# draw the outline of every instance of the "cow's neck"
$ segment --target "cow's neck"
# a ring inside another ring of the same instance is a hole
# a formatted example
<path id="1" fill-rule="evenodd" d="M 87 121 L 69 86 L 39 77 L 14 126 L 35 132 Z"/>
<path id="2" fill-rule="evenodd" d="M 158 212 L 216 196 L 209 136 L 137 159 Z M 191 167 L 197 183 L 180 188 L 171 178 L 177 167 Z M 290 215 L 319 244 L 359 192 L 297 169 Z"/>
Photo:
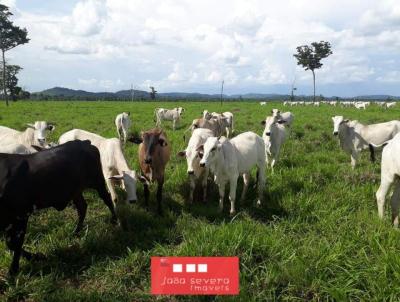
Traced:
<path id="1" fill-rule="evenodd" d="M 31 146 L 32 145 L 36 145 L 35 142 L 35 131 L 33 129 L 29 128 L 28 128 L 23 132 L 22 133 L 22 138 L 23 136 L 22 143 L 25 145 Z"/>
<path id="2" fill-rule="evenodd" d="M 225 172 L 226 164 L 223 149 L 218 152 L 217 151 L 216 157 L 212 164 L 210 165 L 210 169 L 211 171 L 217 178 L 218 179 L 225 174 L 227 174 Z"/>

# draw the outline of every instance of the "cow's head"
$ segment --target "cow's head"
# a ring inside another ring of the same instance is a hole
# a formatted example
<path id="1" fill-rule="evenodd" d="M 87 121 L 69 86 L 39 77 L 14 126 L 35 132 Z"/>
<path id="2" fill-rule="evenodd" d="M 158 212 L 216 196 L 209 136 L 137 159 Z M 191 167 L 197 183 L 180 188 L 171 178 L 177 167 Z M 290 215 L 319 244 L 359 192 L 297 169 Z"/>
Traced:
<path id="1" fill-rule="evenodd" d="M 204 144 L 205 145 L 200 145 L 197 149 L 200 158 L 201 158 L 200 162 L 200 166 L 203 167 L 207 167 L 214 162 L 217 158 L 218 152 L 221 152 L 222 146 L 221 141 L 220 143 L 219 138 L 215 137 L 209 137 Z"/>
<path id="2" fill-rule="evenodd" d="M 50 131 L 54 131 L 55 127 L 53 123 L 48 122 L 44 121 L 37 121 L 33 124 L 27 124 L 27 127 L 33 129 L 34 131 L 34 136 L 35 142 L 39 142 L 40 146 L 44 146 L 46 141 L 47 132 Z"/>
<path id="3" fill-rule="evenodd" d="M 127 200 L 131 203 L 136 202 L 137 200 L 137 192 L 136 194 L 137 188 L 137 175 L 135 171 L 133 170 L 127 170 L 129 171 L 124 171 L 119 175 L 115 175 L 109 178 L 109 179 L 121 181 L 122 185 L 125 190 L 127 194 Z"/>
<path id="4" fill-rule="evenodd" d="M 178 112 L 179 116 L 181 116 L 185 110 L 185 109 L 181 107 L 177 107 L 179 108 L 176 108 L 177 112 Z"/>
<path id="5" fill-rule="evenodd" d="M 157 148 L 162 147 L 162 148 L 168 146 L 168 142 L 165 133 L 160 129 L 153 129 L 142 133 L 141 137 L 141 141 L 144 146 L 145 150 L 145 155 L 144 159 L 143 159 L 146 164 L 152 164 L 153 158 L 154 155 Z"/>
<path id="6" fill-rule="evenodd" d="M 343 116 L 335 116 L 333 117 L 332 117 L 334 129 L 333 131 L 333 135 L 338 135 L 339 131 L 339 127 L 344 123 L 346 123 L 350 120 L 345 120 Z"/>
<path id="7" fill-rule="evenodd" d="M 197 167 L 199 167 L 200 159 L 200 150 L 196 148 L 196 149 L 191 148 L 189 149 L 183 150 L 177 153 L 179 154 L 176 154 L 180 157 L 185 157 L 187 162 L 187 171 L 188 175 L 194 175 L 196 166 Z"/>
<path id="8" fill-rule="evenodd" d="M 278 109 L 272 109 L 271 111 L 272 115 L 272 116 L 276 117 L 274 116 L 280 116 L 280 110 Z"/>
<path id="9" fill-rule="evenodd" d="M 268 116 L 266 119 L 261 122 L 261 125 L 265 126 L 264 134 L 267 136 L 271 136 L 272 128 L 277 124 L 284 124 L 286 121 L 279 119 L 275 116 Z"/>
<path id="10" fill-rule="evenodd" d="M 212 118 L 212 114 L 207 110 L 204 110 L 202 114 L 202 115 L 204 119 L 209 120 Z"/>

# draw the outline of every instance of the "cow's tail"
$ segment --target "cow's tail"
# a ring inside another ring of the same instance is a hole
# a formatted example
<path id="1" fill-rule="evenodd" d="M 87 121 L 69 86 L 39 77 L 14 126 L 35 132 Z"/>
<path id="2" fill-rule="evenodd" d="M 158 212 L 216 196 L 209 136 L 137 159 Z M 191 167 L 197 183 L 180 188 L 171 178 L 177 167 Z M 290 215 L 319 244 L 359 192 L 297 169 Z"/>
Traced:
<path id="1" fill-rule="evenodd" d="M 370 143 L 368 144 L 370 153 L 370 158 L 371 162 L 375 162 L 376 158 L 375 157 L 375 148 L 382 148 L 386 146 L 390 141 L 391 140 L 388 140 L 381 144 L 376 144 Z"/>

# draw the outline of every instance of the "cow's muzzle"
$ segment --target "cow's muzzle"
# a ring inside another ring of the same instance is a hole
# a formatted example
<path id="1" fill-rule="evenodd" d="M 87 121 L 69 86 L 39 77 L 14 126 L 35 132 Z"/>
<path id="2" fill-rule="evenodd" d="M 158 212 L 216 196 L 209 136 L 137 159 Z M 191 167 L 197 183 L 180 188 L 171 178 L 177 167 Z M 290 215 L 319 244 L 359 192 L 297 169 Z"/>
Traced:
<path id="1" fill-rule="evenodd" d="M 188 172 L 187 170 L 188 175 L 193 175 L 194 173 L 194 171 L 193 170 L 189 170 Z M 201 164 L 200 163 L 200 165 L 201 165 Z"/>
<path id="2" fill-rule="evenodd" d="M 46 140 L 44 139 L 38 139 L 38 143 L 39 141 L 40 145 L 44 145 L 44 144 Z"/>
<path id="3" fill-rule="evenodd" d="M 271 136 L 271 133 L 270 132 L 266 132 L 266 136 Z"/>
<path id="4" fill-rule="evenodd" d="M 151 164 L 152 162 L 152 158 L 146 158 L 145 161 L 146 164 Z"/>
<path id="5" fill-rule="evenodd" d="M 205 167 L 205 163 L 200 163 L 200 167 Z"/>
<path id="6" fill-rule="evenodd" d="M 338 131 L 334 131 L 333 134 L 333 135 L 337 136 L 338 135 Z"/>

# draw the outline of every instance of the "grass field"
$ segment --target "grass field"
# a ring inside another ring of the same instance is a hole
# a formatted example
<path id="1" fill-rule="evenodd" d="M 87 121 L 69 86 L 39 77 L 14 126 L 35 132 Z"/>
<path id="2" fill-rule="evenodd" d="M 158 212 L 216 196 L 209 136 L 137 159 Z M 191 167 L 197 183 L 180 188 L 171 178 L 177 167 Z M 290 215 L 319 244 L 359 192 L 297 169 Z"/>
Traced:
<path id="1" fill-rule="evenodd" d="M 73 128 L 85 129 L 107 137 L 116 137 L 114 119 L 117 113 L 128 111 L 132 112 L 133 128 L 136 132 L 153 127 L 153 110 L 157 107 L 183 106 L 186 110 L 180 130 L 173 132 L 169 123 L 164 126 L 172 145 L 173 155 L 168 167 L 164 195 L 165 216 L 156 216 L 155 187 L 152 188 L 150 211 L 143 210 L 143 186 L 138 187 L 138 205 L 131 205 L 128 214 L 129 230 L 125 231 L 109 223 L 110 213 L 92 191 L 85 194 L 89 204 L 85 230 L 79 238 L 72 235 L 77 215 L 72 207 L 62 212 L 51 209 L 31 216 L 25 246 L 29 250 L 46 254 L 47 261 L 30 263 L 21 259 L 21 272 L 14 282 L 8 281 L 6 277 L 11 258 L 3 240 L 0 244 L 0 295 L 3 300 L 46 301 L 178 301 L 262 301 L 277 300 L 284 301 L 325 300 L 379 301 L 400 299 L 400 233 L 391 227 L 388 214 L 383 222 L 378 219 L 374 194 L 379 186 L 380 172 L 379 163 L 370 164 L 368 153 L 363 153 L 359 165 L 353 172 L 350 168 L 350 157 L 341 150 L 332 134 L 333 126 L 331 116 L 338 115 L 368 123 L 399 119 L 400 107 L 386 110 L 372 106 L 364 111 L 351 108 L 319 107 L 294 107 L 289 109 L 295 114 L 295 122 L 289 138 L 284 146 L 274 174 L 267 170 L 266 203 L 260 209 L 254 206 L 256 195 L 254 171 L 246 202 L 237 204 L 238 214 L 233 218 L 229 217 L 228 201 L 222 214 L 218 213 L 218 195 L 216 187 L 210 183 L 208 203 L 185 206 L 189 188 L 186 172 L 186 161 L 174 156 L 185 146 L 181 136 L 192 120 L 200 115 L 203 109 L 214 111 L 233 111 L 236 119 L 236 134 L 250 130 L 263 134 L 260 122 L 272 108 L 283 108 L 281 104 L 272 103 L 262 107 L 257 103 L 225 103 L 222 107 L 215 103 L 193 103 L 61 102 L 19 102 L 0 109 L 0 124 L 22 130 L 25 123 L 40 120 L 54 121 L 58 126 L 49 139 L 56 141 L 62 133 Z M 240 297 L 155 297 L 150 295 L 150 257 L 159 255 L 198 256 L 240 256 Z M 130 144 L 124 149 L 130 165 L 138 169 L 137 147 Z"/>

